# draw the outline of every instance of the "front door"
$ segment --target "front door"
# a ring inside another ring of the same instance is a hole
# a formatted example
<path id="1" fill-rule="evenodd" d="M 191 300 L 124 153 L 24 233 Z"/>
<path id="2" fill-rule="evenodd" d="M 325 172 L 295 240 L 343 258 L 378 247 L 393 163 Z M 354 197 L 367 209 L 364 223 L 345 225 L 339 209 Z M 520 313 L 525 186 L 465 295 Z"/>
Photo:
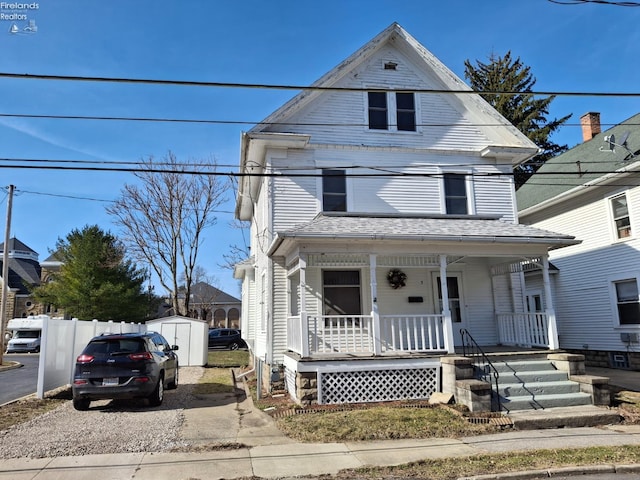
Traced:
<path id="1" fill-rule="evenodd" d="M 447 276 L 447 286 L 449 302 L 449 308 L 451 312 L 453 329 L 454 345 L 462 345 L 462 338 L 460 330 L 466 328 L 466 324 L 464 312 L 464 303 L 462 295 L 462 275 L 459 273 L 449 273 Z M 434 286 L 434 297 L 437 301 L 435 306 L 437 313 L 442 313 L 443 306 L 442 303 L 442 296 L 441 279 L 440 275 L 434 272 L 434 280 L 432 283 Z"/>

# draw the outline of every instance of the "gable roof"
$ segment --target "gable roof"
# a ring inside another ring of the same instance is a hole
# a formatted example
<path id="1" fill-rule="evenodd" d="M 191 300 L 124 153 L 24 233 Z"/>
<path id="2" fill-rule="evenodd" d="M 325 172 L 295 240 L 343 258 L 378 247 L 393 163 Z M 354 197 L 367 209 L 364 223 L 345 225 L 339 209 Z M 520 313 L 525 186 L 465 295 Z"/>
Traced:
<path id="1" fill-rule="evenodd" d="M 359 65 L 365 62 L 384 46 L 390 44 L 405 53 L 436 78 L 442 91 L 474 92 L 469 86 L 404 29 L 399 24 L 394 22 L 366 44 L 311 85 L 311 88 L 303 91 L 291 99 L 261 122 L 248 131 L 251 133 L 268 131 L 270 125 L 277 123 L 286 123 L 286 120 L 314 99 L 323 94 L 323 90 L 334 88 L 341 79 L 348 75 Z M 451 94 L 459 100 L 460 105 L 464 105 L 477 120 L 478 126 L 487 136 L 502 145 L 533 150 L 527 154 L 527 158 L 538 151 L 538 147 L 507 120 L 479 95 L 472 93 L 456 93 Z"/>
<path id="2" fill-rule="evenodd" d="M 304 148 L 312 137 L 306 133 L 275 132 L 274 125 L 284 125 L 305 107 L 329 90 L 338 89 L 341 80 L 346 78 L 383 48 L 389 46 L 401 52 L 432 79 L 435 87 L 428 92 L 446 93 L 452 107 L 461 112 L 487 138 L 487 143 L 475 148 L 481 157 L 505 157 L 515 165 L 527 160 L 539 152 L 539 148 L 456 75 L 396 22 L 392 24 L 358 50 L 311 85 L 295 96 L 250 130 L 242 134 L 240 160 L 240 173 L 259 174 L 263 166 L 266 146 L 282 148 Z M 248 218 L 254 191 L 259 187 L 259 181 L 251 175 L 245 175 L 240 182 L 236 199 L 236 217 Z"/>
<path id="3" fill-rule="evenodd" d="M 297 240 L 339 239 L 340 241 L 361 240 L 379 240 L 422 241 L 434 242 L 509 243 L 541 244 L 554 248 L 580 243 L 574 236 L 555 233 L 521 224 L 517 224 L 490 217 L 466 216 L 455 217 L 449 216 L 418 216 L 335 213 L 325 212 L 317 215 L 312 221 L 283 232 L 278 232 L 276 241 L 268 253 L 272 255 L 284 239 Z"/>
<path id="4" fill-rule="evenodd" d="M 578 194 L 595 185 L 604 184 L 640 167 L 640 156 L 636 156 L 640 151 L 640 114 L 637 114 L 617 125 L 596 135 L 590 140 L 580 144 L 562 154 L 550 159 L 516 191 L 517 204 L 521 214 L 527 214 L 558 202 L 569 196 Z M 605 138 L 611 139 L 612 134 L 617 145 L 610 144 Z M 625 145 L 620 144 L 626 136 Z"/>
<path id="5" fill-rule="evenodd" d="M 200 303 L 196 300 L 201 300 L 205 299 L 211 301 L 207 303 L 222 304 L 226 304 L 241 303 L 241 300 L 228 294 L 223 291 L 204 282 L 197 282 L 191 286 L 192 303 Z"/>

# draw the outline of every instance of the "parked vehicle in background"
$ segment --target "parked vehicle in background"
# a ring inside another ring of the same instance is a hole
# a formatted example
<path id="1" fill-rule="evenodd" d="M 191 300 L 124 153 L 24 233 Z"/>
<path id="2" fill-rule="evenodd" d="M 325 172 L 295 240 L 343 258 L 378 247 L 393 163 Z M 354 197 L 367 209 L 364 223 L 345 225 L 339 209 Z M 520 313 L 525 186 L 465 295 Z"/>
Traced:
<path id="1" fill-rule="evenodd" d="M 40 351 L 41 345 L 41 337 L 43 322 L 43 316 L 32 316 L 25 318 L 13 318 L 8 321 L 6 330 L 11 333 L 11 337 L 8 339 L 6 353 L 21 353 L 32 352 L 36 353 Z"/>
<path id="2" fill-rule="evenodd" d="M 209 338 L 208 342 L 209 348 L 223 348 L 232 350 L 236 350 L 239 348 L 246 348 L 246 342 L 241 337 L 241 331 L 237 329 L 225 328 L 215 328 L 209 330 Z"/>
<path id="3" fill-rule="evenodd" d="M 146 398 L 151 406 L 157 406 L 162 403 L 165 389 L 176 389 L 178 384 L 178 359 L 175 351 L 179 349 L 177 345 L 170 346 L 163 336 L 155 332 L 143 332 L 145 333 L 104 334 L 93 338 L 77 358 L 72 386 L 73 404 L 77 410 L 87 410 L 92 400 Z"/>

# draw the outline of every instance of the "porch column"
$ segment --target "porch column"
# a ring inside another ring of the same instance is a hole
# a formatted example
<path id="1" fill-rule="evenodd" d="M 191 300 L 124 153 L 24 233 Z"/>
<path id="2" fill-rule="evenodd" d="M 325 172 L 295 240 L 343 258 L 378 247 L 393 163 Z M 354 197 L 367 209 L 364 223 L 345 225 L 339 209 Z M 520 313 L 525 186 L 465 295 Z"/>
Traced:
<path id="1" fill-rule="evenodd" d="M 377 278 L 376 274 L 377 262 L 377 256 L 374 254 L 370 254 L 370 285 L 372 305 L 372 310 L 371 314 L 372 318 L 372 331 L 373 351 L 374 355 L 379 355 L 382 353 L 381 342 L 381 336 L 380 319 L 377 300 Z"/>
<path id="2" fill-rule="evenodd" d="M 548 254 L 544 254 L 542 257 L 543 271 L 543 281 L 544 285 L 546 313 L 548 321 L 548 335 L 549 347 L 551 350 L 555 350 L 559 349 L 559 342 L 556 319 L 552 296 L 549 273 L 549 267 Z"/>
<path id="3" fill-rule="evenodd" d="M 445 347 L 448 353 L 454 353 L 455 351 L 453 335 L 453 331 L 452 318 L 449 303 L 447 279 L 447 255 L 440 255 L 440 279 L 442 299 L 443 331 Z"/>
<path id="4" fill-rule="evenodd" d="M 309 331 L 308 318 L 306 310 L 306 254 L 299 254 L 299 294 L 300 318 L 301 326 L 300 330 L 301 334 L 301 343 L 302 357 L 305 358 L 309 357 Z"/>

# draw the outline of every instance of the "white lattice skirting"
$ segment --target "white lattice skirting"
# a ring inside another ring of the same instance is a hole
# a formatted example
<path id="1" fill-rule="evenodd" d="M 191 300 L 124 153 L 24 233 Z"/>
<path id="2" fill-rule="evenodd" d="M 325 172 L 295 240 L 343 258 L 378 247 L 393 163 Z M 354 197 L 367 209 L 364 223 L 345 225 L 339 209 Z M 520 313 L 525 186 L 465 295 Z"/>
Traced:
<path id="1" fill-rule="evenodd" d="M 338 372 L 322 372 L 318 373 L 319 394 L 318 403 L 325 404 L 358 403 L 402 400 L 417 400 L 428 399 L 432 393 L 438 391 L 439 385 L 439 368 L 414 368 L 409 369 L 373 370 Z"/>

